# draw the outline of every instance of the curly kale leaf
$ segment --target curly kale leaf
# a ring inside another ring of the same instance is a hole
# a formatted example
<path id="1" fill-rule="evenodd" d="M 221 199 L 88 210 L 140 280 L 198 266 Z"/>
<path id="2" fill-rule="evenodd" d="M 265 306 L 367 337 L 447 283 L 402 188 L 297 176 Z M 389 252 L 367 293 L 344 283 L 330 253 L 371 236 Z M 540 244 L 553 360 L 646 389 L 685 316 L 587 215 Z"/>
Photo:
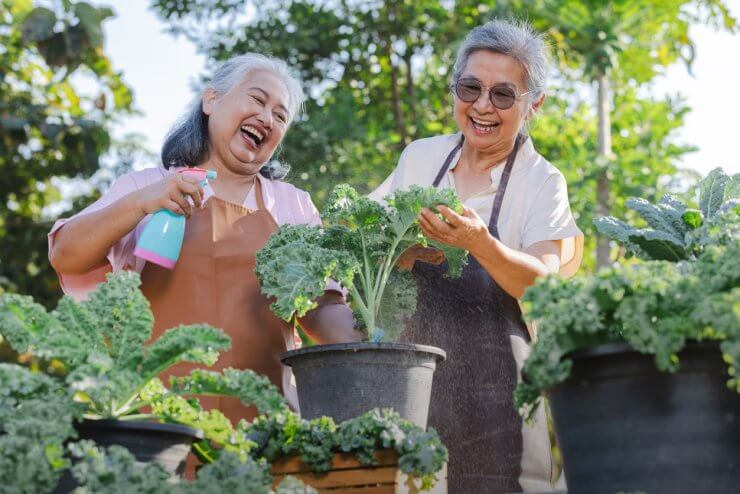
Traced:
<path id="1" fill-rule="evenodd" d="M 131 453 L 123 447 L 114 445 L 104 449 L 96 447 L 94 442 L 86 440 L 70 444 L 69 448 L 72 456 L 78 460 L 72 468 L 72 473 L 79 486 L 74 492 L 79 494 L 161 494 L 172 492 L 173 487 L 167 481 L 169 476 L 163 468 L 155 463 L 138 464 Z"/>
<path id="2" fill-rule="evenodd" d="M 302 460 L 318 472 L 324 472 L 331 469 L 331 463 L 334 452 L 336 427 L 334 421 L 330 418 L 326 417 L 310 420 L 305 420 L 292 412 L 288 411 L 267 416 L 259 416 L 250 424 L 240 424 L 247 436 L 267 438 L 263 447 L 254 452 L 270 462 L 283 457 L 300 455 Z"/>
<path id="3" fill-rule="evenodd" d="M 176 363 L 183 362 L 197 363 L 209 366 L 215 364 L 221 351 L 225 351 L 231 348 L 231 338 L 220 329 L 216 329 L 208 325 L 196 325 L 186 326 L 182 325 L 175 328 L 169 329 L 163 335 L 145 349 L 145 355 L 139 368 L 144 381 L 154 377 Z"/>
<path id="4" fill-rule="evenodd" d="M 541 391 L 565 380 L 570 374 L 571 361 L 564 357 L 569 351 L 612 341 L 626 342 L 638 351 L 655 356 L 656 368 L 665 371 L 675 371 L 679 365 L 679 355 L 688 340 L 714 339 L 720 341 L 724 357 L 730 367 L 730 387 L 740 392 L 740 386 L 734 373 L 740 358 L 740 262 L 740 241 L 736 240 L 728 246 L 708 246 L 697 260 L 678 263 L 651 261 L 627 267 L 605 269 L 595 275 L 568 280 L 551 277 L 543 279 L 527 291 L 523 301 L 532 307 L 527 318 L 539 320 L 539 335 L 524 366 L 524 382 L 519 385 L 515 394 L 515 405 L 524 413 L 533 414 Z"/>
<path id="5" fill-rule="evenodd" d="M 242 458 L 232 453 L 227 452 L 221 455 L 218 460 L 205 466 L 198 472 L 197 479 L 193 482 L 180 484 L 182 494 L 208 494 L 239 493 L 270 494 L 273 480 L 268 464 L 263 461 L 256 461 L 249 457 Z"/>
<path id="6" fill-rule="evenodd" d="M 286 401 L 276 386 L 274 386 L 266 376 L 260 375 L 250 370 L 242 370 L 231 368 L 226 368 L 221 373 L 197 369 L 191 371 L 190 375 L 182 377 L 170 377 L 170 389 L 172 393 L 232 397 L 239 399 L 245 406 L 254 405 L 262 415 L 282 412 L 288 409 Z"/>
<path id="7" fill-rule="evenodd" d="M 68 462 L 64 456 L 64 442 L 76 435 L 72 421 L 80 416 L 80 408 L 73 402 L 71 393 L 58 381 L 46 375 L 34 372 L 15 364 L 0 364 L 0 382 L 2 386 L 0 393 L 0 481 L 4 492 L 19 494 L 49 492 L 54 488 Z"/>
<path id="8" fill-rule="evenodd" d="M 410 317 L 415 313 L 417 305 L 417 289 L 415 279 L 409 272 L 395 270 L 391 272 L 378 309 L 378 325 L 384 332 L 383 339 L 387 341 L 395 341 L 404 328 L 406 318 Z"/>
<path id="9" fill-rule="evenodd" d="M 261 283 L 262 291 L 265 295 L 276 299 L 270 307 L 277 316 L 287 321 L 291 320 L 295 315 L 301 317 L 316 306 L 315 299 L 324 294 L 328 279 L 334 279 L 346 286 L 351 285 L 354 274 L 359 266 L 347 252 L 328 249 L 321 246 L 321 229 L 304 225 L 287 225 L 280 228 L 257 254 L 255 271 Z"/>
<path id="10" fill-rule="evenodd" d="M 291 476 L 286 476 L 279 485 L 276 494 L 318 494 L 317 490 L 310 486 L 306 486 L 303 482 L 296 478 Z"/>
<path id="11" fill-rule="evenodd" d="M 19 353 L 26 353 L 30 347 L 39 347 L 39 342 L 45 332 L 58 323 L 49 315 L 44 307 L 34 301 L 32 297 L 14 294 L 0 294 L 0 332 L 5 340 L 9 343 L 12 349 Z"/>

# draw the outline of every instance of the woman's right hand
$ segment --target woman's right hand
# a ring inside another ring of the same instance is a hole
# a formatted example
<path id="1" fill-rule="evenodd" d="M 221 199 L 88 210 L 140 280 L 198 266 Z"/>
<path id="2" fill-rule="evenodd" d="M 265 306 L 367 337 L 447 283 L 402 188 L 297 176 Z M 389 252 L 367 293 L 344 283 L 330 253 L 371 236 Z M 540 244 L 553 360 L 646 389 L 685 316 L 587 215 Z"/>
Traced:
<path id="1" fill-rule="evenodd" d="M 192 213 L 192 207 L 188 200 L 190 197 L 195 207 L 201 208 L 204 192 L 197 179 L 180 173 L 171 173 L 168 177 L 136 191 L 136 203 L 141 212 L 146 215 L 151 214 L 161 209 L 166 209 L 176 214 L 183 215 L 189 218 Z"/>

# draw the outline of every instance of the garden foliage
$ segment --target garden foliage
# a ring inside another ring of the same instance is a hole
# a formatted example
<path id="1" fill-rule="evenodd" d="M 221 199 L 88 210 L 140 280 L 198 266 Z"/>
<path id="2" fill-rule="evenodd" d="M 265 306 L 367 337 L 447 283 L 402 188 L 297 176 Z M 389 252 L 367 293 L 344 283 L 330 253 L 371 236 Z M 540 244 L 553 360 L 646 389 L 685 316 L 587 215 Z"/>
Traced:
<path id="1" fill-rule="evenodd" d="M 540 280 L 527 291 L 524 300 L 528 307 L 527 318 L 538 321 L 539 336 L 523 369 L 524 379 L 515 392 L 515 403 L 526 412 L 533 411 L 541 391 L 568 379 L 572 364 L 567 355 L 569 351 L 609 342 L 626 342 L 640 352 L 654 355 L 657 368 L 664 371 L 676 371 L 679 365 L 678 355 L 688 340 L 717 340 L 729 367 L 728 387 L 740 392 L 740 380 L 736 376 L 740 355 L 740 215 L 740 206 L 737 202 L 737 177 L 727 177 L 719 170 L 715 170 L 701 183 L 700 210 L 693 210 L 671 198 L 664 198 L 657 206 L 633 201 L 653 228 L 641 230 L 609 218 L 609 231 L 646 261 L 631 265 L 606 268 L 593 275 L 567 280 L 552 275 Z M 681 253 L 680 259 L 658 260 L 666 252 Z"/>
<path id="2" fill-rule="evenodd" d="M 451 189 L 438 190 L 432 187 L 425 188 L 414 186 L 407 191 L 398 191 L 386 198 L 387 206 L 360 195 L 350 185 L 340 184 L 333 189 L 323 213 L 325 227 L 283 225 L 257 254 L 256 272 L 260 280 L 264 294 L 275 299 L 271 307 L 277 316 L 289 321 L 295 316 L 300 317 L 317 306 L 315 300 L 324 293 L 328 279 L 337 280 L 349 293 L 349 302 L 354 311 L 357 326 L 373 341 L 393 339 L 399 332 L 402 317 L 414 314 L 416 306 L 416 286 L 410 274 L 395 269 L 396 261 L 406 249 L 416 244 L 432 245 L 445 253 L 449 276 L 459 276 L 467 259 L 467 252 L 425 239 L 418 222 L 418 217 L 423 207 L 433 209 L 438 205 L 445 205 L 458 212 L 462 211 L 461 204 Z"/>

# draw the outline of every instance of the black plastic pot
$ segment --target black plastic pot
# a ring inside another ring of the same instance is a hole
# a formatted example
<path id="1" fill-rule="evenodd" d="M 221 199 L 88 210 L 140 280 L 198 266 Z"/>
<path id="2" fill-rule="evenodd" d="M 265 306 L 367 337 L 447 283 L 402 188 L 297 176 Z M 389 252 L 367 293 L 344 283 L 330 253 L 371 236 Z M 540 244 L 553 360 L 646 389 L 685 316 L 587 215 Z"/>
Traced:
<path id="1" fill-rule="evenodd" d="M 679 355 L 681 368 L 675 373 L 663 373 L 656 369 L 653 356 L 640 354 L 625 344 L 602 345 L 567 355 L 573 360 L 571 377 L 563 383 L 548 390 L 556 432 L 563 457 L 569 494 L 610 493 L 640 491 L 652 494 L 736 492 L 740 483 L 740 395 L 726 388 L 727 370 L 717 343 L 690 343 Z"/>
<path id="2" fill-rule="evenodd" d="M 426 428 L 433 376 L 436 366 L 446 358 L 446 352 L 436 347 L 403 343 L 371 343 L 363 342 L 314 346 L 286 352 L 281 358 L 284 364 L 291 366 L 296 380 L 301 415 L 309 419 L 326 415 L 339 422 L 358 416 L 374 408 L 392 408 L 404 418 L 422 427 Z"/>
<path id="3" fill-rule="evenodd" d="M 181 478 L 184 472 L 186 458 L 193 442 L 203 438 L 202 431 L 181 425 L 139 421 L 101 420 L 85 420 L 75 425 L 79 439 L 88 439 L 94 441 L 98 446 L 105 447 L 113 445 L 123 446 L 131 452 L 139 463 L 157 463 L 167 471 L 172 478 Z M 54 493 L 59 494 L 72 492 L 77 486 L 76 482 L 68 470 L 62 477 Z"/>

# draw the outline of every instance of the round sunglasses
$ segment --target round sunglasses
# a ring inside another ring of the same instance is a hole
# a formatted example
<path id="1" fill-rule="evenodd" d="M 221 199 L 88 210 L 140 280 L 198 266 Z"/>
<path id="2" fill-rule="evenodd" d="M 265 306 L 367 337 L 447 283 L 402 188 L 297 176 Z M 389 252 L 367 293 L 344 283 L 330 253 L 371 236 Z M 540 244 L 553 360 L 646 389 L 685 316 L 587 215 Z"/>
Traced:
<path id="1" fill-rule="evenodd" d="M 488 95 L 491 102 L 497 109 L 505 110 L 511 108 L 514 104 L 517 98 L 531 93 L 533 91 L 528 91 L 517 95 L 515 91 L 511 87 L 503 85 L 498 85 L 488 88 L 484 87 L 477 79 L 461 79 L 453 84 L 452 88 L 458 98 L 463 102 L 470 103 L 477 101 L 483 90 L 488 90 Z"/>

